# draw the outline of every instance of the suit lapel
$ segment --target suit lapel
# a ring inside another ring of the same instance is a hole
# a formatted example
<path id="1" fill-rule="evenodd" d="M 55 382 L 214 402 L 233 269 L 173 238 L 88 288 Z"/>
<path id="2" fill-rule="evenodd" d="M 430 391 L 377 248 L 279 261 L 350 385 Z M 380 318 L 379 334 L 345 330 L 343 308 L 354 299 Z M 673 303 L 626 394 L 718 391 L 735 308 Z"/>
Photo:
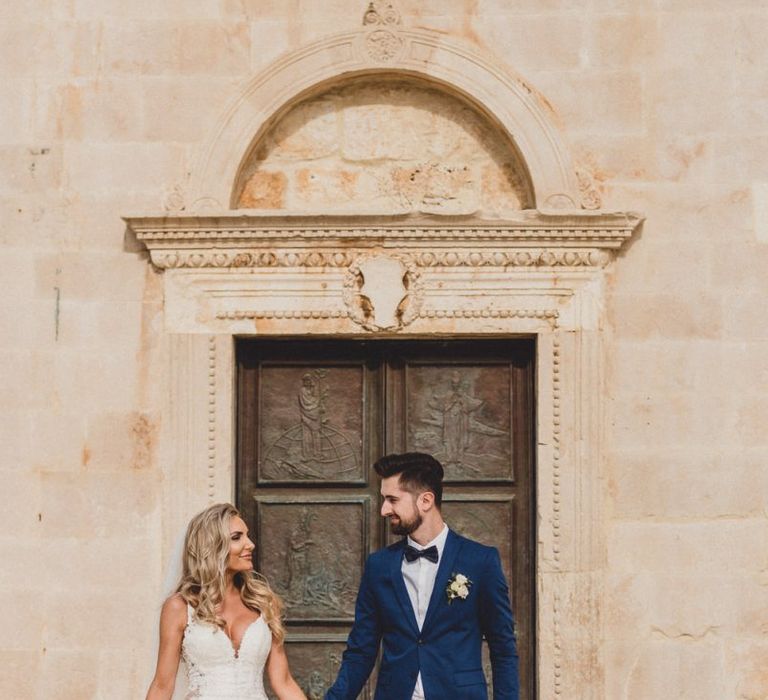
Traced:
<path id="1" fill-rule="evenodd" d="M 422 629 L 422 633 L 426 629 L 434 617 L 437 611 L 441 606 L 446 604 L 445 591 L 449 580 L 454 570 L 454 563 L 462 545 L 461 540 L 453 531 L 449 529 L 444 549 L 438 565 L 434 588 L 433 589 Z"/>
<path id="2" fill-rule="evenodd" d="M 399 547 L 393 549 L 390 561 L 390 574 L 396 595 L 406 617 L 415 632 L 418 634 L 418 625 L 410 598 L 407 591 L 402 573 L 402 566 L 403 552 L 405 545 L 405 538 Z"/>

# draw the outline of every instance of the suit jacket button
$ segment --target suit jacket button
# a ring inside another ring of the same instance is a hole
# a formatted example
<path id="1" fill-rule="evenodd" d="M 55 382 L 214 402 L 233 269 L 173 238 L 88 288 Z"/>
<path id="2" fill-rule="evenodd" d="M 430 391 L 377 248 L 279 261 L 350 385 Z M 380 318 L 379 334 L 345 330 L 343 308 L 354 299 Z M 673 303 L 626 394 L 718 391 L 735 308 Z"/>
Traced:
<path id="1" fill-rule="evenodd" d="M 425 642 L 422 641 L 424 640 L 420 638 L 418 640 L 418 644 L 421 645 Z"/>

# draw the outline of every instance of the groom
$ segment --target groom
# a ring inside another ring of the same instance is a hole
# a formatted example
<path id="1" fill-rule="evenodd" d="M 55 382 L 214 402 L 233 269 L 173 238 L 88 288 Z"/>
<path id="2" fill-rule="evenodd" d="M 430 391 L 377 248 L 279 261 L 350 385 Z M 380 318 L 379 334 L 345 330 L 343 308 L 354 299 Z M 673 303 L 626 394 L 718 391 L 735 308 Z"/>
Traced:
<path id="1" fill-rule="evenodd" d="M 497 550 L 460 536 L 448 528 L 441 515 L 443 467 L 434 457 L 419 452 L 384 456 L 373 465 L 381 480 L 382 516 L 389 519 L 392 533 L 408 537 L 368 556 L 360 585 L 354 621 L 337 679 L 325 695 L 326 700 L 355 700 L 369 677 L 382 642 L 383 652 L 374 700 L 487 700 L 487 690 L 481 662 L 481 642 L 484 635 L 488 643 L 492 667 L 494 700 L 519 700 L 518 659 L 508 589 Z"/>

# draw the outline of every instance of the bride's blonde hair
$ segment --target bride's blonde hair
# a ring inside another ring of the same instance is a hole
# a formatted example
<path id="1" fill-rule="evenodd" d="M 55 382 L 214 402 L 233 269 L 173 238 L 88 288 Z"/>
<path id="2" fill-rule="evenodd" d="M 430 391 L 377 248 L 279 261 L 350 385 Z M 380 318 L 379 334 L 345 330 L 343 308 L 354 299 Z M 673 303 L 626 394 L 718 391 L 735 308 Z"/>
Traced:
<path id="1" fill-rule="evenodd" d="M 214 504 L 193 517 L 187 528 L 184 545 L 182 577 L 175 591 L 195 610 L 195 619 L 224 629 L 225 623 L 216 611 L 223 601 L 225 591 L 227 564 L 230 548 L 230 522 L 233 517 L 241 517 L 239 512 L 231 503 Z M 283 604 L 279 596 L 273 592 L 264 576 L 252 571 L 235 573 L 234 584 L 239 590 L 241 599 L 246 606 L 262 615 L 276 641 L 281 644 L 285 635 L 282 619 Z"/>

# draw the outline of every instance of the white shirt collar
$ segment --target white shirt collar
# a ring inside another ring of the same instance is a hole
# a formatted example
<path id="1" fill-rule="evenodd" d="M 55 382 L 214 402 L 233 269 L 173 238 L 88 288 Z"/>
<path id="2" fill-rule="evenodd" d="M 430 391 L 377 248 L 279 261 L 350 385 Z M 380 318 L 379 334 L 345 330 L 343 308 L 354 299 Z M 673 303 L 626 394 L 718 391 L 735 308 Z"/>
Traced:
<path id="1" fill-rule="evenodd" d="M 433 545 L 437 547 L 438 553 L 441 557 L 446 542 L 449 529 L 446 523 L 443 528 L 437 536 L 431 541 L 424 545 L 419 544 L 408 535 L 406 543 L 419 550 L 426 549 Z"/>

